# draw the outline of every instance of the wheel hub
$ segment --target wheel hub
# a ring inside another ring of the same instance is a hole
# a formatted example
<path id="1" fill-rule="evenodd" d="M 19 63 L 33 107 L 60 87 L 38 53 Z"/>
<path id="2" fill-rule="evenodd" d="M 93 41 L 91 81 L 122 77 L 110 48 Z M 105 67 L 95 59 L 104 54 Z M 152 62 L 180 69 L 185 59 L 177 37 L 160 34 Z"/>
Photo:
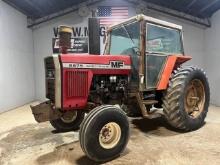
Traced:
<path id="1" fill-rule="evenodd" d="M 204 109 L 205 97 L 205 92 L 203 82 L 202 84 L 201 80 L 195 79 L 191 81 L 186 90 L 185 100 L 184 101 L 185 109 L 189 116 L 193 118 L 195 118 L 199 116 Z"/>
<path id="2" fill-rule="evenodd" d="M 113 122 L 110 122 L 103 126 L 99 134 L 99 142 L 102 147 L 106 149 L 110 149 L 116 146 L 118 143 L 120 139 L 121 135 L 121 131 L 120 127 L 117 123 Z"/>
<path id="3" fill-rule="evenodd" d="M 75 111 L 69 111 L 65 113 L 64 114 L 61 118 L 61 120 L 65 123 L 69 123 L 73 122 L 76 118 L 77 116 L 77 112 Z"/>

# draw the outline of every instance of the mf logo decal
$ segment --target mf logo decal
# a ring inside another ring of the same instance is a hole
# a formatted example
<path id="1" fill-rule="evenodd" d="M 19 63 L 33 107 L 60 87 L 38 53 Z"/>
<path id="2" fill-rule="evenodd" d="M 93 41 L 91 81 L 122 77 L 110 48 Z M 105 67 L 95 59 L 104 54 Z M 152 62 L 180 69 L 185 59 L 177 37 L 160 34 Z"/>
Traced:
<path id="1" fill-rule="evenodd" d="M 122 68 L 124 65 L 125 64 L 121 61 L 111 61 L 110 64 L 112 68 Z"/>

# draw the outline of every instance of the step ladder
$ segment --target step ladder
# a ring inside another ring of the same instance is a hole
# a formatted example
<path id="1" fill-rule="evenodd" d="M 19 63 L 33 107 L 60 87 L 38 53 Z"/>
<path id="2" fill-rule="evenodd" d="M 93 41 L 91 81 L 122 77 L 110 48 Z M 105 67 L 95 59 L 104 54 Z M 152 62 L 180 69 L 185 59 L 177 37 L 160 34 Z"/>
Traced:
<path id="1" fill-rule="evenodd" d="M 136 97 L 141 110 L 142 114 L 144 118 L 148 118 L 150 119 L 160 117 L 164 114 L 163 113 L 160 109 L 155 109 L 151 111 L 149 110 L 151 109 L 147 109 L 147 106 L 149 106 L 159 103 L 157 102 L 159 101 L 150 99 L 148 100 L 149 99 L 145 100 L 143 99 L 142 95 L 138 92 L 137 94 L 136 92 Z"/>

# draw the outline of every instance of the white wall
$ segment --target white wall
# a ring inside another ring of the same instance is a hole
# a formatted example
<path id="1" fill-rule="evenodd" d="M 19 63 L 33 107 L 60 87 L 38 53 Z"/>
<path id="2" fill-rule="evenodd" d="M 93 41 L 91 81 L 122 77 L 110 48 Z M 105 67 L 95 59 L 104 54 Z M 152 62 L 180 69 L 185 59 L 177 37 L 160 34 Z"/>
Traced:
<path id="1" fill-rule="evenodd" d="M 220 106 L 220 10 L 219 10 L 212 16 L 211 21 L 212 24 L 211 28 L 206 29 L 205 34 L 205 49 L 206 47 L 204 62 L 205 60 L 205 69 L 207 73 L 209 80 L 211 92 L 211 103 Z"/>
<path id="2" fill-rule="evenodd" d="M 34 64 L 33 57 L 33 45 L 32 30 L 27 28 L 27 18 L 22 14 L 13 8 L 1 1 L 0 2 L 0 112 L 22 105 L 31 101 L 35 99 L 35 95 L 34 86 L 35 88 L 34 79 L 34 73 L 33 68 Z"/>
<path id="3" fill-rule="evenodd" d="M 53 27 L 57 27 L 59 25 L 64 24 L 76 26 L 87 26 L 87 18 L 82 18 L 78 16 L 77 12 L 59 18 L 40 25 L 33 30 L 34 44 L 35 67 L 36 83 L 36 98 L 43 101 L 45 94 L 44 73 L 43 58 L 52 54 L 52 43 L 51 39 L 53 36 Z M 182 25 L 183 25 L 184 36 L 185 44 L 185 53 L 192 56 L 193 60 L 187 64 L 192 64 L 196 65 L 200 67 L 204 67 L 204 62 L 202 58 L 205 56 L 204 51 L 204 28 L 192 23 L 162 14 L 155 12 L 150 11 L 147 14 L 154 17 L 165 20 Z M 98 6 L 115 6 L 113 5 L 120 6 L 129 6 L 129 16 L 136 15 L 135 6 L 130 4 L 125 1 L 121 0 L 113 0 L 111 1 L 103 1 L 91 7 L 95 8 Z"/>

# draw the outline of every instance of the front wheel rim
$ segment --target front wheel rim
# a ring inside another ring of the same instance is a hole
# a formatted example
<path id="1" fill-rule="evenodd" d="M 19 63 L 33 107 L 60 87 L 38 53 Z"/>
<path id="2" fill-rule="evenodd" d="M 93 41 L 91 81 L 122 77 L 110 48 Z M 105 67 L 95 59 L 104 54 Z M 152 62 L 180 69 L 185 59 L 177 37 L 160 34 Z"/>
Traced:
<path id="1" fill-rule="evenodd" d="M 77 112 L 75 111 L 71 111 L 73 112 L 70 111 L 68 112 L 66 112 L 61 118 L 61 120 L 65 123 L 72 123 L 75 119 L 76 121 L 77 116 Z"/>
<path id="2" fill-rule="evenodd" d="M 205 90 L 204 85 L 201 80 L 197 79 L 195 79 L 191 81 L 187 87 L 186 92 L 185 98 L 184 100 L 185 110 L 190 117 L 192 118 L 196 118 L 204 111 L 205 99 Z"/>
<path id="3" fill-rule="evenodd" d="M 120 126 L 116 123 L 115 122 L 111 122 L 106 124 L 102 127 L 102 128 L 99 134 L 99 142 L 102 147 L 106 149 L 111 149 L 115 147 L 118 143 L 121 137 L 121 130 Z"/>

